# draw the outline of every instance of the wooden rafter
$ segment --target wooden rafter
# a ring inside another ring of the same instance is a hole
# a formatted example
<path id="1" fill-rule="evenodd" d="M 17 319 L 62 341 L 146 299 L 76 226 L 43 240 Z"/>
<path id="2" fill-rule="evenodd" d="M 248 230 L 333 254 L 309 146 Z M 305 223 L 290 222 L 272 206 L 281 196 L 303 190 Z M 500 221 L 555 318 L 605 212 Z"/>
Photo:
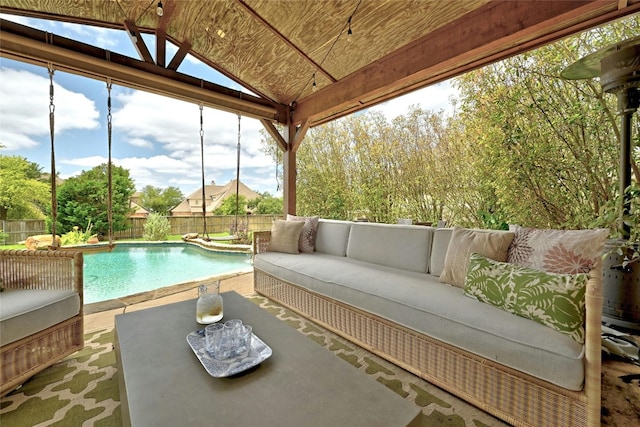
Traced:
<path id="1" fill-rule="evenodd" d="M 142 37 L 142 34 L 137 27 L 134 22 L 129 20 L 125 20 L 124 23 L 125 31 L 126 29 L 128 35 L 140 57 L 144 61 L 152 64 L 156 64 L 148 49 Z"/>
<path id="2" fill-rule="evenodd" d="M 640 10 L 640 3 L 629 4 L 626 8 L 603 13 L 599 10 L 608 5 L 604 1 L 586 1 L 568 1 L 545 2 L 544 7 L 532 1 L 492 2 L 458 19 L 453 25 L 441 28 L 411 43 L 325 88 L 298 101 L 292 122 L 298 124 L 307 119 L 311 119 L 312 127 L 360 110 L 413 90 L 437 83 L 507 57 L 538 47 L 574 33 Z M 580 20 L 574 25 L 565 24 L 573 16 L 593 16 L 593 18 Z M 461 27 L 465 31 L 453 31 Z"/>
<path id="3" fill-rule="evenodd" d="M 279 147 L 281 151 L 286 151 L 288 147 L 288 143 L 283 137 L 278 130 L 271 121 L 263 119 L 262 118 L 261 122 L 263 126 L 269 135 L 275 140 Z"/>
<path id="4" fill-rule="evenodd" d="M 0 19 L 0 56 L 44 66 L 51 63 L 57 69 L 91 78 L 103 80 L 109 78 L 116 84 L 191 102 L 198 102 L 210 107 L 250 117 L 285 123 L 289 114 L 289 107 L 228 88 L 149 63 L 137 60 L 56 35 L 48 35 L 41 31 Z"/>
<path id="5" fill-rule="evenodd" d="M 179 48 L 170 62 L 167 68 L 171 70 L 176 71 L 187 55 L 191 48 L 191 44 L 187 41 L 185 41 L 179 45 Z"/>

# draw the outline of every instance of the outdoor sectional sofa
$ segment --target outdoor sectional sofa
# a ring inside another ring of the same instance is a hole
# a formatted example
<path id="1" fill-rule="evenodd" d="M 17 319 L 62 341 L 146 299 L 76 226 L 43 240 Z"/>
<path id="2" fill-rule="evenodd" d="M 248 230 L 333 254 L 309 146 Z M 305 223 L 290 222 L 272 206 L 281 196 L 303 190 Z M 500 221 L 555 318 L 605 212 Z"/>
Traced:
<path id="1" fill-rule="evenodd" d="M 0 396 L 3 396 L 22 384 L 32 376 L 78 350 L 84 347 L 83 326 L 83 253 L 76 251 L 24 250 L 1 250 L 0 255 L 0 281 L 3 289 L 0 293 L 0 354 L 1 360 Z"/>
<path id="2" fill-rule="evenodd" d="M 548 230 L 555 243 L 560 239 L 560 263 L 567 261 L 566 247 L 590 252 L 589 273 L 585 274 L 581 296 L 583 323 L 579 324 L 584 344 L 565 333 L 475 298 L 464 288 L 471 272 L 467 271 L 473 259 L 483 258 L 470 252 L 503 251 L 501 262 L 510 256 L 509 251 L 531 254 L 537 251 L 526 245 L 528 239 L 535 240 L 535 230 L 521 229 L 512 232 L 319 220 L 313 243 L 314 218 L 290 217 L 304 223 L 304 231 L 292 231 L 291 221 L 277 221 L 271 231 L 254 232 L 254 285 L 257 292 L 281 304 L 513 425 L 534 426 L 600 426 L 601 318 L 601 252 L 607 230 L 596 230 L 582 241 L 579 233 L 569 244 L 564 245 L 558 230 Z M 449 284 L 452 274 L 465 282 L 462 286 Z M 291 246 L 296 232 L 302 233 L 298 247 Z M 312 240 L 303 253 L 305 238 Z M 499 243 L 486 242 L 489 235 Z M 574 258 L 584 261 L 588 257 L 579 255 Z M 512 264 L 495 263 L 507 268 Z"/>

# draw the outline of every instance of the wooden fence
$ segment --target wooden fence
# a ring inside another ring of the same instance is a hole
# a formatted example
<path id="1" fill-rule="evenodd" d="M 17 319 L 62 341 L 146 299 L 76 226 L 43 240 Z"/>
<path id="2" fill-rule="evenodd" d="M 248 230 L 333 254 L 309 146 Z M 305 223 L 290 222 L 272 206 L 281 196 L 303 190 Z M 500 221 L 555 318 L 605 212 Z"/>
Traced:
<path id="1" fill-rule="evenodd" d="M 4 230 L 4 233 L 8 235 L 4 240 L 0 239 L 0 244 L 16 244 L 25 240 L 30 236 L 51 233 L 46 229 L 45 220 L 11 220 L 9 221 L 0 221 L 0 230 Z M 167 217 L 171 227 L 170 235 L 182 235 L 188 233 L 203 233 L 204 225 L 202 216 L 192 216 L 190 217 Z M 246 226 L 247 231 L 270 230 L 272 221 L 283 218 L 279 215 L 251 215 L 247 216 L 238 216 L 238 222 L 240 227 Z M 206 231 L 211 234 L 225 232 L 230 232 L 235 225 L 236 216 L 206 216 Z M 143 237 L 146 218 L 129 218 L 129 226 L 126 230 L 114 232 L 114 239 L 127 239 Z"/>
<path id="2" fill-rule="evenodd" d="M 0 244 L 15 244 L 26 239 L 30 236 L 48 233 L 44 220 L 12 220 L 8 221 L 2 220 L 0 223 L 0 231 L 2 231 L 8 236 L 4 239 L 0 238 Z"/>
<path id="3" fill-rule="evenodd" d="M 198 233 L 202 234 L 204 230 L 204 224 L 202 216 L 190 216 L 188 217 L 167 217 L 171 227 L 170 235 L 183 235 L 189 233 Z M 241 228 L 245 224 L 248 231 L 270 230 L 272 221 L 283 218 L 279 215 L 248 215 L 248 216 L 238 216 L 238 223 Z M 235 224 L 236 216 L 206 216 L 206 232 L 212 234 L 226 232 L 231 232 Z M 131 218 L 128 220 L 130 227 L 126 230 L 114 232 L 114 239 L 120 239 L 141 238 L 144 233 L 144 225 L 147 218 Z"/>

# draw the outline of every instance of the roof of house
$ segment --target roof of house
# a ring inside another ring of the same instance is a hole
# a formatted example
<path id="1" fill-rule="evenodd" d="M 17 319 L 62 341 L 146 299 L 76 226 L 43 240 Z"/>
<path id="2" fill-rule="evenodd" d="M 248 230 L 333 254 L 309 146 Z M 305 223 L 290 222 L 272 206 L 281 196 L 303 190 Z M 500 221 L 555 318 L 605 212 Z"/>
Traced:
<path id="1" fill-rule="evenodd" d="M 236 186 L 237 180 L 233 179 L 224 185 L 216 185 L 213 183 L 204 186 L 205 195 L 205 199 L 212 202 L 205 208 L 208 213 L 215 211 L 227 197 L 236 195 Z M 169 211 L 172 215 L 179 214 L 202 213 L 202 205 L 198 203 L 197 205 L 189 202 L 202 201 L 202 188 L 200 188 L 190 194 L 180 203 Z M 260 194 L 252 190 L 240 181 L 238 184 L 238 194 L 245 197 L 248 200 L 254 199 L 260 196 Z"/>

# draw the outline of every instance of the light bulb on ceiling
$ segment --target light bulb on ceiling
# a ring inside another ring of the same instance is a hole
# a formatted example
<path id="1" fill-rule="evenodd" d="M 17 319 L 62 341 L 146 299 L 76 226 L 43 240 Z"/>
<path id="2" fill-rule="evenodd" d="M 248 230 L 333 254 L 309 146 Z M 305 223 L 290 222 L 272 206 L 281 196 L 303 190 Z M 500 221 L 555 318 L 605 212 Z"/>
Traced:
<path id="1" fill-rule="evenodd" d="M 353 33 L 351 27 L 351 16 L 348 21 L 348 27 L 347 38 L 347 42 L 349 42 L 349 44 L 352 40 L 352 37 Z"/>
<path id="2" fill-rule="evenodd" d="M 315 72 L 313 75 L 313 78 L 312 91 L 315 92 L 317 91 L 317 86 L 315 76 Z"/>
<path id="3" fill-rule="evenodd" d="M 163 6 L 161 1 L 159 1 L 157 5 L 157 7 L 156 12 L 158 16 L 162 17 L 164 12 L 163 11 Z"/>

